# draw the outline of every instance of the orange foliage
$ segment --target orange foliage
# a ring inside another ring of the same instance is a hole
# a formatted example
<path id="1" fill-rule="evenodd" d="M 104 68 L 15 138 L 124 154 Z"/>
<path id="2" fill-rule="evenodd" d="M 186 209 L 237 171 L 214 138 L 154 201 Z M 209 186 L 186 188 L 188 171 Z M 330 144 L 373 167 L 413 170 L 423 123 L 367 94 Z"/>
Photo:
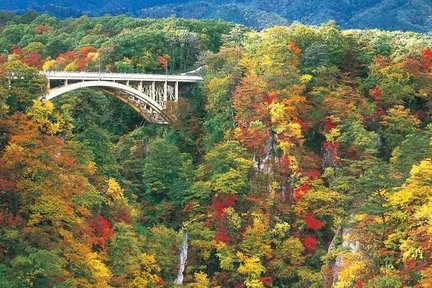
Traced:
<path id="1" fill-rule="evenodd" d="M 295 201 L 299 201 L 300 200 L 309 192 L 310 188 L 309 184 L 305 183 L 299 187 L 293 190 L 293 197 Z"/>
<path id="2" fill-rule="evenodd" d="M 276 100 L 276 93 L 266 93 L 263 80 L 257 77 L 251 76 L 247 76 L 242 79 L 242 81 L 233 94 L 233 105 L 236 111 L 236 122 L 241 127 L 249 127 L 250 123 L 257 121 L 261 121 L 264 125 L 269 123 L 269 104 Z"/>
<path id="3" fill-rule="evenodd" d="M 301 51 L 300 48 L 298 48 L 297 44 L 293 41 L 291 41 L 288 45 L 289 48 L 291 52 L 297 56 L 300 56 L 301 55 Z"/>
<path id="4" fill-rule="evenodd" d="M 53 29 L 47 25 L 43 24 L 41 24 L 37 26 L 34 30 L 35 33 L 38 34 L 42 34 L 48 32 L 52 32 Z"/>
<path id="5" fill-rule="evenodd" d="M 29 66 L 38 68 L 39 69 L 41 68 L 43 63 L 43 59 L 41 58 L 37 52 L 33 51 L 26 54 L 22 59 L 21 57 L 21 62 Z"/>
<path id="6" fill-rule="evenodd" d="M 171 56 L 167 54 L 163 54 L 165 55 L 159 56 L 157 57 L 157 61 L 158 65 L 165 69 L 168 67 L 168 64 L 171 59 Z"/>

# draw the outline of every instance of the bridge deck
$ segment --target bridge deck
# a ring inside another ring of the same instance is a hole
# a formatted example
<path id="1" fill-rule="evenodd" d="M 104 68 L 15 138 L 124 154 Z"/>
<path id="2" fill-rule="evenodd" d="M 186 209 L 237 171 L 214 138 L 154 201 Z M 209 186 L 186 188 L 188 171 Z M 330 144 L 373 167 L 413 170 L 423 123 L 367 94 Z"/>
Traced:
<path id="1" fill-rule="evenodd" d="M 101 73 L 95 72 L 66 72 L 48 71 L 40 72 L 40 74 L 44 75 L 50 80 L 71 80 L 94 81 L 102 80 L 105 81 L 145 81 L 166 82 L 164 81 L 172 82 L 176 82 L 197 83 L 203 81 L 203 78 L 199 76 L 193 76 L 184 74 L 178 75 L 145 74 L 125 73 L 109 73 L 105 72 Z"/>

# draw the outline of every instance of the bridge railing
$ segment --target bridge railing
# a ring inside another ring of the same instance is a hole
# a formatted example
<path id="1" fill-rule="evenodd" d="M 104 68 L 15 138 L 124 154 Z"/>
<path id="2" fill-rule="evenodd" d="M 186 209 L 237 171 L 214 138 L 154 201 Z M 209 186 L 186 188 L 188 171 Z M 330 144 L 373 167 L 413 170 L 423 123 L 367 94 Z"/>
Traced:
<path id="1" fill-rule="evenodd" d="M 53 71 L 41 71 L 40 74 L 44 75 L 52 79 L 76 79 L 85 80 L 87 79 L 92 80 L 96 79 L 119 80 L 124 80 L 141 81 L 145 80 L 154 81 L 169 81 L 192 82 L 200 82 L 204 79 L 199 76 L 188 75 L 184 73 L 180 75 L 150 74 L 133 73 L 129 73 L 93 72 L 75 72 Z"/>

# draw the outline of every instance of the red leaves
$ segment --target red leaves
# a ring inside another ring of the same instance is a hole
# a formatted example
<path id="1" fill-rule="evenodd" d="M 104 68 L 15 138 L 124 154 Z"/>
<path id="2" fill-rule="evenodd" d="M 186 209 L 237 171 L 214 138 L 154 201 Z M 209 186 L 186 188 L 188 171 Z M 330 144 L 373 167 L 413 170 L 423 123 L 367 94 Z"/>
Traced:
<path id="1" fill-rule="evenodd" d="M 308 253 L 311 253 L 316 250 L 318 242 L 316 238 L 309 235 L 307 236 L 306 236 L 304 240 L 304 244 L 306 248 Z"/>
<path id="2" fill-rule="evenodd" d="M 58 282 L 63 282 L 67 279 L 63 276 L 55 276 L 54 279 Z"/>
<path id="3" fill-rule="evenodd" d="M 91 59 L 89 59 L 89 54 L 92 53 L 96 53 L 98 49 L 92 46 L 85 46 L 81 48 L 80 48 L 78 52 L 78 58 L 76 61 L 77 66 L 77 70 L 81 71 L 85 70 L 90 63 L 91 61 Z"/>
<path id="4" fill-rule="evenodd" d="M 273 283 L 273 278 L 271 277 L 261 277 L 260 280 L 262 283 L 262 284 L 266 286 L 271 287 Z"/>
<path id="5" fill-rule="evenodd" d="M 324 132 L 327 133 L 331 131 L 331 130 L 337 126 L 337 123 L 335 122 L 330 118 L 326 118 L 326 119 L 324 123 Z"/>
<path id="6" fill-rule="evenodd" d="M 8 57 L 5 55 L 0 55 L 0 64 L 3 64 L 7 62 L 8 61 Z"/>
<path id="7" fill-rule="evenodd" d="M 214 241 L 218 242 L 222 242 L 228 245 L 231 239 L 228 234 L 225 227 L 222 219 L 225 213 L 225 210 L 229 207 L 235 204 L 237 197 L 236 195 L 226 194 L 222 194 L 220 195 L 215 195 L 213 198 L 213 202 L 212 206 L 215 210 L 217 219 L 219 223 L 218 228 L 218 230 L 215 236 Z"/>
<path id="8" fill-rule="evenodd" d="M 432 49 L 428 48 L 425 48 L 422 52 L 421 57 L 422 55 L 423 68 L 427 70 L 431 69 L 432 65 Z"/>
<path id="9" fill-rule="evenodd" d="M 337 154 L 338 149 L 340 145 L 340 143 L 334 142 L 326 141 L 323 143 L 323 147 L 328 153 L 336 156 Z"/>
<path id="10" fill-rule="evenodd" d="M 102 247 L 102 249 L 105 249 L 105 245 L 107 240 L 114 236 L 114 230 L 113 230 L 111 222 L 104 217 L 100 215 L 97 216 L 97 217 L 90 220 L 90 226 L 92 230 L 94 236 L 93 239 L 93 243 L 94 245 L 98 245 Z"/>
<path id="11" fill-rule="evenodd" d="M 16 182 L 15 182 L 0 178 L 0 191 L 3 191 L 12 192 L 16 190 Z"/>
<path id="12" fill-rule="evenodd" d="M 62 70 L 63 69 L 69 64 L 73 62 L 77 63 L 76 64 L 76 68 L 78 71 L 82 71 L 86 70 L 89 64 L 92 63 L 93 59 L 92 60 L 89 54 L 91 53 L 95 53 L 97 52 L 97 48 L 92 46 L 83 46 L 85 47 L 81 47 L 78 51 L 67 51 L 62 53 L 58 56 L 56 60 L 56 64 L 60 66 Z"/>
<path id="13" fill-rule="evenodd" d="M 43 60 L 42 59 L 37 52 L 33 51 L 31 52 L 30 52 L 21 59 L 21 62 L 27 65 L 32 67 L 41 68 Z"/>
<path id="14" fill-rule="evenodd" d="M 281 156 L 275 164 L 275 169 L 274 167 L 275 174 L 280 175 L 285 177 L 289 176 L 292 171 L 290 165 L 291 165 L 291 161 L 289 157 L 287 156 L 283 156 L 282 158 Z"/>
<path id="15" fill-rule="evenodd" d="M 26 222 L 25 219 L 20 216 L 14 216 L 12 213 L 4 211 L 0 211 L 0 223 L 2 224 L 2 228 L 4 228 L 9 227 L 9 228 L 13 227 L 15 228 L 21 226 L 25 226 Z M 1 247 L 0 249 L 0 255 L 1 253 Z"/>
<path id="16" fill-rule="evenodd" d="M 376 86 L 370 90 L 370 94 L 369 92 L 371 98 L 375 100 L 380 100 L 382 96 L 382 92 L 381 87 L 377 86 Z"/>
<path id="17" fill-rule="evenodd" d="M 355 286 L 355 288 L 363 288 L 364 286 L 364 282 L 362 278 L 359 278 L 356 283 Z"/>
<path id="18" fill-rule="evenodd" d="M 304 220 L 308 229 L 317 230 L 323 227 L 324 226 L 322 222 L 317 219 L 312 212 L 309 212 L 305 215 Z"/>
<path id="19" fill-rule="evenodd" d="M 293 196 L 295 201 L 297 201 L 301 200 L 304 196 L 305 195 L 309 192 L 310 188 L 310 186 L 306 183 L 303 184 L 297 188 L 293 190 Z"/>
<path id="20" fill-rule="evenodd" d="M 316 169 L 312 170 L 303 172 L 303 176 L 304 175 L 309 178 L 312 179 L 316 179 L 320 177 L 321 175 L 321 174 L 320 170 Z"/>
<path id="21" fill-rule="evenodd" d="M 13 45 L 11 48 L 11 50 L 12 54 L 21 55 L 23 54 L 23 50 L 16 45 Z"/>
<path id="22" fill-rule="evenodd" d="M 35 51 L 28 51 L 24 52 L 24 50 L 16 45 L 11 46 L 11 53 L 20 57 L 16 57 L 19 61 L 28 66 L 35 67 L 39 69 L 42 67 L 43 62 L 43 58 L 39 56 L 39 52 Z M 7 62 L 7 57 L 0 60 L 0 63 Z"/>
<path id="23" fill-rule="evenodd" d="M 214 241 L 218 242 L 222 242 L 228 245 L 230 244 L 231 239 L 229 236 L 223 223 L 220 223 L 218 230 L 215 236 Z"/>
<path id="24" fill-rule="evenodd" d="M 276 93 L 271 91 L 272 92 L 267 93 L 264 97 L 264 101 L 265 101 L 267 105 L 271 105 L 277 98 L 277 94 Z"/>
<path id="25" fill-rule="evenodd" d="M 385 111 L 381 108 L 377 108 L 377 110 L 375 112 L 375 116 L 378 118 L 380 118 L 385 115 Z"/>
<path id="26" fill-rule="evenodd" d="M 92 46 L 83 46 L 85 47 L 81 47 L 78 51 L 79 55 L 85 57 L 87 57 L 89 53 L 95 53 L 99 50 L 96 47 Z"/>
<path id="27" fill-rule="evenodd" d="M 301 126 L 303 131 L 306 132 L 308 132 L 310 129 L 309 125 L 304 121 L 299 119 L 296 122 Z"/>
<path id="28" fill-rule="evenodd" d="M 237 198 L 235 195 L 229 194 L 222 194 L 220 195 L 215 195 L 213 198 L 213 205 L 212 203 L 213 208 L 217 211 L 218 218 L 221 219 L 225 213 L 225 209 L 235 204 Z"/>

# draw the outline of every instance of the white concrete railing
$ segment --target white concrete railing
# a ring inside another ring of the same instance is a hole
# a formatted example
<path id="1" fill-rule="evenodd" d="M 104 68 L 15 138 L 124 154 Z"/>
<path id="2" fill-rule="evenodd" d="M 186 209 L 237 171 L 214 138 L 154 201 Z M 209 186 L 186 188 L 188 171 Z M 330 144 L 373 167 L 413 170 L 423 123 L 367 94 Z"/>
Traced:
<path id="1" fill-rule="evenodd" d="M 203 81 L 203 78 L 199 76 L 190 76 L 185 73 L 178 75 L 147 74 L 129 73 L 114 73 L 104 72 L 100 73 L 96 72 L 70 72 L 48 71 L 41 71 L 40 74 L 46 76 L 50 80 L 82 80 L 95 81 L 99 80 L 112 81 L 139 81 L 174 82 L 197 83 Z"/>

